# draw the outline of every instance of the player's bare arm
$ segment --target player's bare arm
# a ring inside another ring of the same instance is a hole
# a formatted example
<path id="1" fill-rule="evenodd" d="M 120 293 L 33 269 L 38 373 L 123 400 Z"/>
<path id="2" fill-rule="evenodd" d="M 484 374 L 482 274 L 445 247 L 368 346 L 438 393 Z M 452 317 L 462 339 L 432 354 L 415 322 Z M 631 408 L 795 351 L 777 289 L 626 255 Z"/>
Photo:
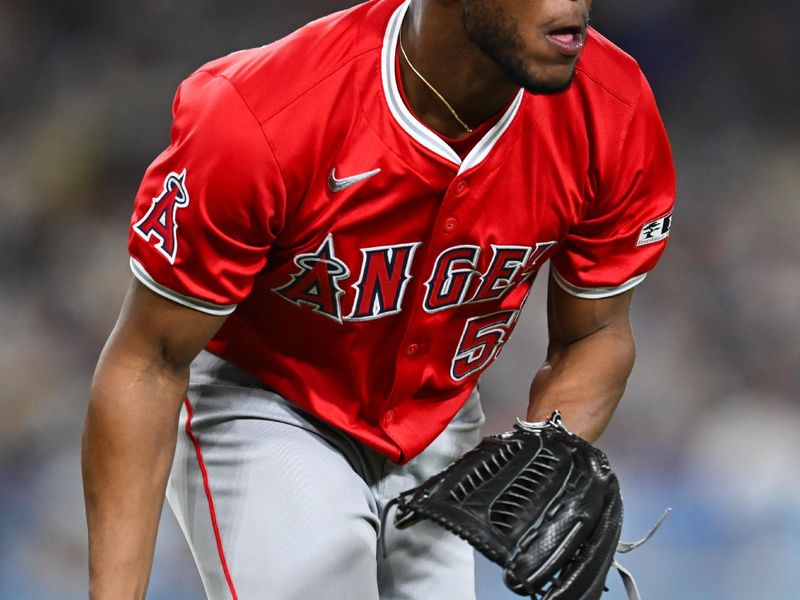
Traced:
<path id="1" fill-rule="evenodd" d="M 556 408 L 562 412 L 567 427 L 576 434 L 591 442 L 595 441 L 607 426 L 623 393 L 634 363 L 635 347 L 629 319 L 629 311 L 633 290 L 602 299 L 584 299 L 568 293 L 550 277 L 548 292 L 548 323 L 549 341 L 546 360 L 532 382 L 527 417 L 528 421 L 544 421 Z"/>
<path id="2" fill-rule="evenodd" d="M 190 362 L 222 324 L 224 317 L 211 316 L 179 305 L 154 294 L 138 282 L 133 282 L 117 323 L 102 353 L 94 376 L 83 438 L 82 463 L 89 536 L 90 598 L 144 598 L 147 585 L 167 478 L 173 457 L 180 404 L 187 385 Z"/>

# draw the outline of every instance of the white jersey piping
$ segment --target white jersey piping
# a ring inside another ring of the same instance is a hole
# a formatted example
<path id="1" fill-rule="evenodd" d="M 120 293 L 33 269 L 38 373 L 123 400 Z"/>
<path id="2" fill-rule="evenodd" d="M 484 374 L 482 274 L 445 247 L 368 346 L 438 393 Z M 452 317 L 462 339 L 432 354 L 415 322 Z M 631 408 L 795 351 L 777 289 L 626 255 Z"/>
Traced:
<path id="1" fill-rule="evenodd" d="M 140 282 L 152 291 L 165 298 L 183 306 L 208 314 L 216 316 L 225 316 L 231 314 L 236 309 L 237 305 L 220 305 L 181 294 L 170 289 L 154 280 L 142 265 L 134 258 L 130 256 L 130 267 L 133 274 Z"/>
<path id="2" fill-rule="evenodd" d="M 577 286 L 568 282 L 559 274 L 555 268 L 551 264 L 551 272 L 556 283 L 563 289 L 574 296 L 585 299 L 599 299 L 611 297 L 622 293 L 631 289 L 643 281 L 646 277 L 646 273 L 634 277 L 628 280 L 619 286 L 613 287 L 588 288 Z"/>

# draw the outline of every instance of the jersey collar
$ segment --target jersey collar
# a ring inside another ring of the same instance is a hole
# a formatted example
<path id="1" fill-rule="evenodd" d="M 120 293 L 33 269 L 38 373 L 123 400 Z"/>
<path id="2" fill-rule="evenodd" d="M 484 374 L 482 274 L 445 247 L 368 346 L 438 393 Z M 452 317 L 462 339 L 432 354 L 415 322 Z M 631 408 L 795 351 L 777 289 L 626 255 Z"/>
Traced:
<path id="1" fill-rule="evenodd" d="M 402 22 L 411 0 L 406 0 L 395 10 L 390 19 L 384 37 L 381 56 L 381 76 L 384 95 L 389 109 L 396 122 L 416 141 L 432 152 L 460 167 L 457 172 L 462 173 L 482 162 L 512 122 L 522 102 L 525 91 L 521 88 L 514 100 L 500 119 L 462 160 L 454 150 L 432 130 L 416 118 L 408 109 L 403 101 L 399 91 L 395 70 L 396 50 Z"/>

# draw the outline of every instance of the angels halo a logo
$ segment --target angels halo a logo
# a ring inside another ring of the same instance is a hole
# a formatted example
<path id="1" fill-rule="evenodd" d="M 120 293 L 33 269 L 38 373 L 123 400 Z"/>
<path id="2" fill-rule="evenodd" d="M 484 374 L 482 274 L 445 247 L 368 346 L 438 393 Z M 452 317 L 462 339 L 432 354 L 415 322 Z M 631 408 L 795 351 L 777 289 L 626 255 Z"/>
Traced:
<path id="1" fill-rule="evenodd" d="M 133 225 L 133 230 L 148 243 L 153 237 L 157 240 L 154 247 L 166 257 L 173 265 L 177 254 L 178 244 L 177 234 L 178 224 L 176 217 L 177 210 L 189 205 L 189 195 L 185 184 L 187 172 L 185 168 L 180 173 L 170 172 L 165 178 L 161 194 L 153 199 L 151 206 L 144 216 Z"/>

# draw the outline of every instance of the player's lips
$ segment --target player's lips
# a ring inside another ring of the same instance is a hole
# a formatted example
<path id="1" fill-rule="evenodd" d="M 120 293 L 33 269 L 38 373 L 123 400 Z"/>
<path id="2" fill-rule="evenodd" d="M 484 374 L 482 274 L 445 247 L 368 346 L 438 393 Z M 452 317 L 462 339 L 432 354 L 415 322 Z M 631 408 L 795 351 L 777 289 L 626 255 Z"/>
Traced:
<path id="1" fill-rule="evenodd" d="M 577 56 L 581 51 L 584 45 L 585 33 L 583 28 L 579 26 L 569 26 L 552 30 L 545 35 L 546 38 L 555 49 L 562 54 L 568 56 Z"/>

